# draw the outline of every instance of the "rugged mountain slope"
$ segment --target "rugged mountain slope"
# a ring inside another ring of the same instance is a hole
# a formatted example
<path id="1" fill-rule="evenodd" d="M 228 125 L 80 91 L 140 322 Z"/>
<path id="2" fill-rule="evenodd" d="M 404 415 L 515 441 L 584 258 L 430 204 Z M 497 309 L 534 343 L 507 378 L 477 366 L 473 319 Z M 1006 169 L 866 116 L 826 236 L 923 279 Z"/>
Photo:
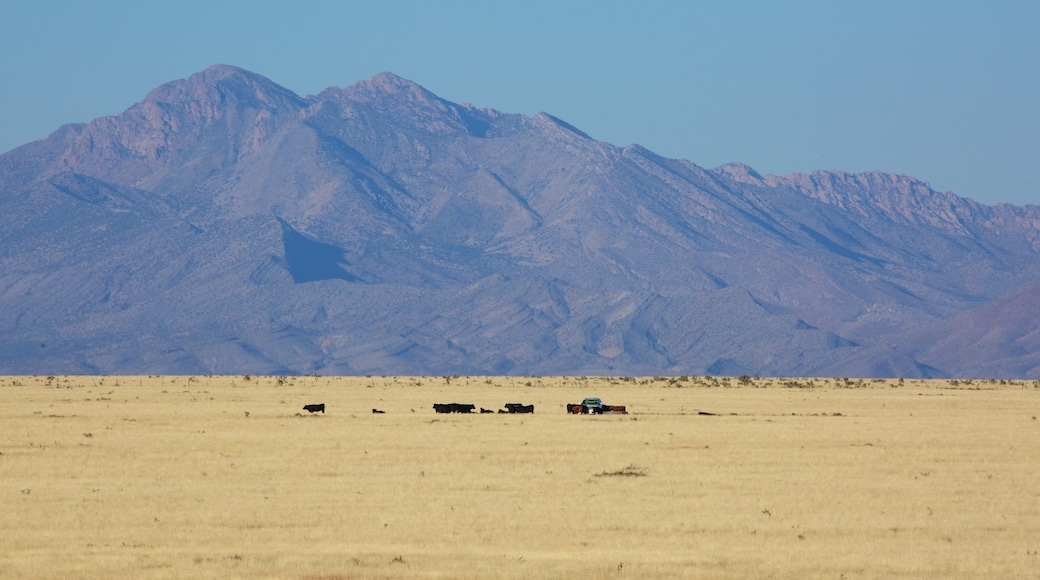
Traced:
<path id="1" fill-rule="evenodd" d="M 1040 319 L 1036 316 L 1040 309 L 1040 283 L 1031 282 L 1013 290 L 991 302 L 909 335 L 904 350 L 913 351 L 920 360 L 942 369 L 952 376 L 1013 378 L 1040 376 Z"/>
<path id="2" fill-rule="evenodd" d="M 1010 357 L 1029 360 L 1033 352 L 1017 333 L 1002 333 L 978 356 L 967 341 L 931 341 L 962 319 L 981 329 L 1002 320 L 992 301 L 1039 279 L 1040 210 L 1033 206 L 983 206 L 900 175 L 824 173 L 765 177 L 738 163 L 713 169 L 661 157 L 639 146 L 618 147 L 597 141 L 551 115 L 522 116 L 446 102 L 412 82 L 387 74 L 304 98 L 241 68 L 217 66 L 158 88 L 123 114 L 61 128 L 48 138 L 0 155 L 0 372 L 393 373 L 756 374 L 760 375 L 939 376 L 946 374 L 1035 376 L 1037 364 L 1002 365 Z"/>

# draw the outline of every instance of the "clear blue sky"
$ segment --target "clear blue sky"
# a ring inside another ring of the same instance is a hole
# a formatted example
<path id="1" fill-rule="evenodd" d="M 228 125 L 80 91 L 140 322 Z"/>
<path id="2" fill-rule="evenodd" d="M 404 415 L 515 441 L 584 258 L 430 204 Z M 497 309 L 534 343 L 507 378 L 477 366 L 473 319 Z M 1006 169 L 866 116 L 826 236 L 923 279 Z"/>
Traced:
<path id="1" fill-rule="evenodd" d="M 188 76 L 218 62 L 244 67 L 305 96 L 390 71 L 417 82 L 446 99 L 531 115 L 544 110 L 616 146 L 637 143 L 666 156 L 686 158 L 707 168 L 738 160 L 764 173 L 784 174 L 822 169 L 903 173 L 985 203 L 1040 203 L 1040 189 L 1034 176 L 1040 160 L 1040 7 L 1039 1 L 650 1 L 306 1 L 0 0 L 0 152 L 43 137 L 62 125 L 120 113 L 161 83 Z"/>

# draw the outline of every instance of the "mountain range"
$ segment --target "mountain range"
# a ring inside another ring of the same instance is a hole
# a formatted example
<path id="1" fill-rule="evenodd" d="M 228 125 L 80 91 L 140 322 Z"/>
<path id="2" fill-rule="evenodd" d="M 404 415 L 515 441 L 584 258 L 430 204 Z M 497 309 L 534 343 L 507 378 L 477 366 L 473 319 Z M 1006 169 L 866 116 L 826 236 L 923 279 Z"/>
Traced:
<path id="1" fill-rule="evenodd" d="M 519 115 L 447 101 L 391 73 L 305 97 L 241 68 L 219 65 L 157 88 L 121 114 L 63 126 L 48 137 L 0 155 L 0 374 L 328 374 L 699 375 L 1040 378 L 1040 206 L 983 205 L 903 175 L 826 171 L 784 176 L 763 175 L 738 162 L 709 169 L 639 147 L 605 144 L 551 114 Z"/>

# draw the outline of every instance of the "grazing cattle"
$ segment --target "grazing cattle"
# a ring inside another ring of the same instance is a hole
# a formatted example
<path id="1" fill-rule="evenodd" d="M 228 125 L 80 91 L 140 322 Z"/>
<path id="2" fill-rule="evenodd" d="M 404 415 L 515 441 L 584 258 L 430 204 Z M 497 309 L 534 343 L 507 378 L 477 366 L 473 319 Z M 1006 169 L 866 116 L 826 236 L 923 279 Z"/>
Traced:
<path id="1" fill-rule="evenodd" d="M 372 411 L 373 414 L 384 414 L 385 412 L 376 408 L 373 408 Z"/>
<path id="2" fill-rule="evenodd" d="M 494 411 L 489 409 L 486 409 L 482 407 L 480 409 L 480 413 L 483 414 L 490 414 L 494 413 Z"/>
<path id="3" fill-rule="evenodd" d="M 325 413 L 325 404 L 324 403 L 320 404 L 308 404 L 303 407 L 303 409 L 311 413 L 319 412 Z"/>
<path id="4" fill-rule="evenodd" d="M 534 405 L 525 405 L 518 403 L 506 403 L 505 408 L 509 413 L 520 414 L 530 414 L 534 413 Z"/>
<path id="5" fill-rule="evenodd" d="M 449 403 L 451 404 L 434 404 L 433 407 L 436 413 L 471 413 L 476 409 L 475 405 L 469 404 Z"/>
<path id="6" fill-rule="evenodd" d="M 571 414 L 597 414 L 610 413 L 627 414 L 627 410 L 625 406 L 621 405 L 613 405 L 589 404 L 589 399 L 580 404 L 567 404 L 567 412 Z"/>

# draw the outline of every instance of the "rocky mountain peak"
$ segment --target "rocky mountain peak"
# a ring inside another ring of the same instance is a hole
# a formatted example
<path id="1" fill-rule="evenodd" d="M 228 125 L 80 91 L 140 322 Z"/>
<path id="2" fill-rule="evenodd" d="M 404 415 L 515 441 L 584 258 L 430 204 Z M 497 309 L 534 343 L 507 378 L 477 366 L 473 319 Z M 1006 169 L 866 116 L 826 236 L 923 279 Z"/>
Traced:
<path id="1" fill-rule="evenodd" d="M 761 175 L 751 167 L 743 163 L 735 162 L 722 165 L 711 171 L 717 174 L 722 175 L 736 182 L 745 183 L 756 185 L 761 185 L 765 182 L 763 176 Z"/>
<path id="2" fill-rule="evenodd" d="M 399 92 L 403 90 L 420 90 L 426 92 L 421 86 L 414 82 L 387 71 L 384 71 L 373 76 L 369 81 L 372 86 L 388 93 L 392 93 Z"/>
<path id="3" fill-rule="evenodd" d="M 187 78 L 166 83 L 153 90 L 141 101 L 121 114 L 92 120 L 61 155 L 59 170 L 85 174 L 104 179 L 119 179 L 138 187 L 152 187 L 168 175 L 167 170 L 176 170 L 185 157 L 197 157 L 195 172 L 202 164 L 215 169 L 230 163 L 241 154 L 258 149 L 277 129 L 283 119 L 291 119 L 309 103 L 293 92 L 260 75 L 230 65 L 214 65 Z"/>
<path id="4" fill-rule="evenodd" d="M 164 84 L 150 92 L 143 102 L 160 103 L 177 106 L 194 105 L 205 107 L 246 107 L 275 112 L 306 107 L 306 101 L 291 91 L 262 76 L 234 66 L 217 64 L 210 67 L 185 79 L 174 81 Z"/>
<path id="5" fill-rule="evenodd" d="M 418 84 L 389 72 L 382 72 L 367 80 L 362 80 L 341 90 L 346 97 L 358 102 L 392 102 L 402 104 L 425 106 L 433 105 L 442 108 L 446 108 L 441 99 Z"/>
<path id="6" fill-rule="evenodd" d="M 317 109 L 324 103 L 331 101 L 344 110 L 346 117 L 355 118 L 363 117 L 383 123 L 390 123 L 405 131 L 419 130 L 423 132 L 442 135 L 464 133 L 483 138 L 490 127 L 490 120 L 499 116 L 496 111 L 476 109 L 471 105 L 461 105 L 442 99 L 418 84 L 388 72 L 384 72 L 341 89 L 327 89 L 315 98 Z"/>

